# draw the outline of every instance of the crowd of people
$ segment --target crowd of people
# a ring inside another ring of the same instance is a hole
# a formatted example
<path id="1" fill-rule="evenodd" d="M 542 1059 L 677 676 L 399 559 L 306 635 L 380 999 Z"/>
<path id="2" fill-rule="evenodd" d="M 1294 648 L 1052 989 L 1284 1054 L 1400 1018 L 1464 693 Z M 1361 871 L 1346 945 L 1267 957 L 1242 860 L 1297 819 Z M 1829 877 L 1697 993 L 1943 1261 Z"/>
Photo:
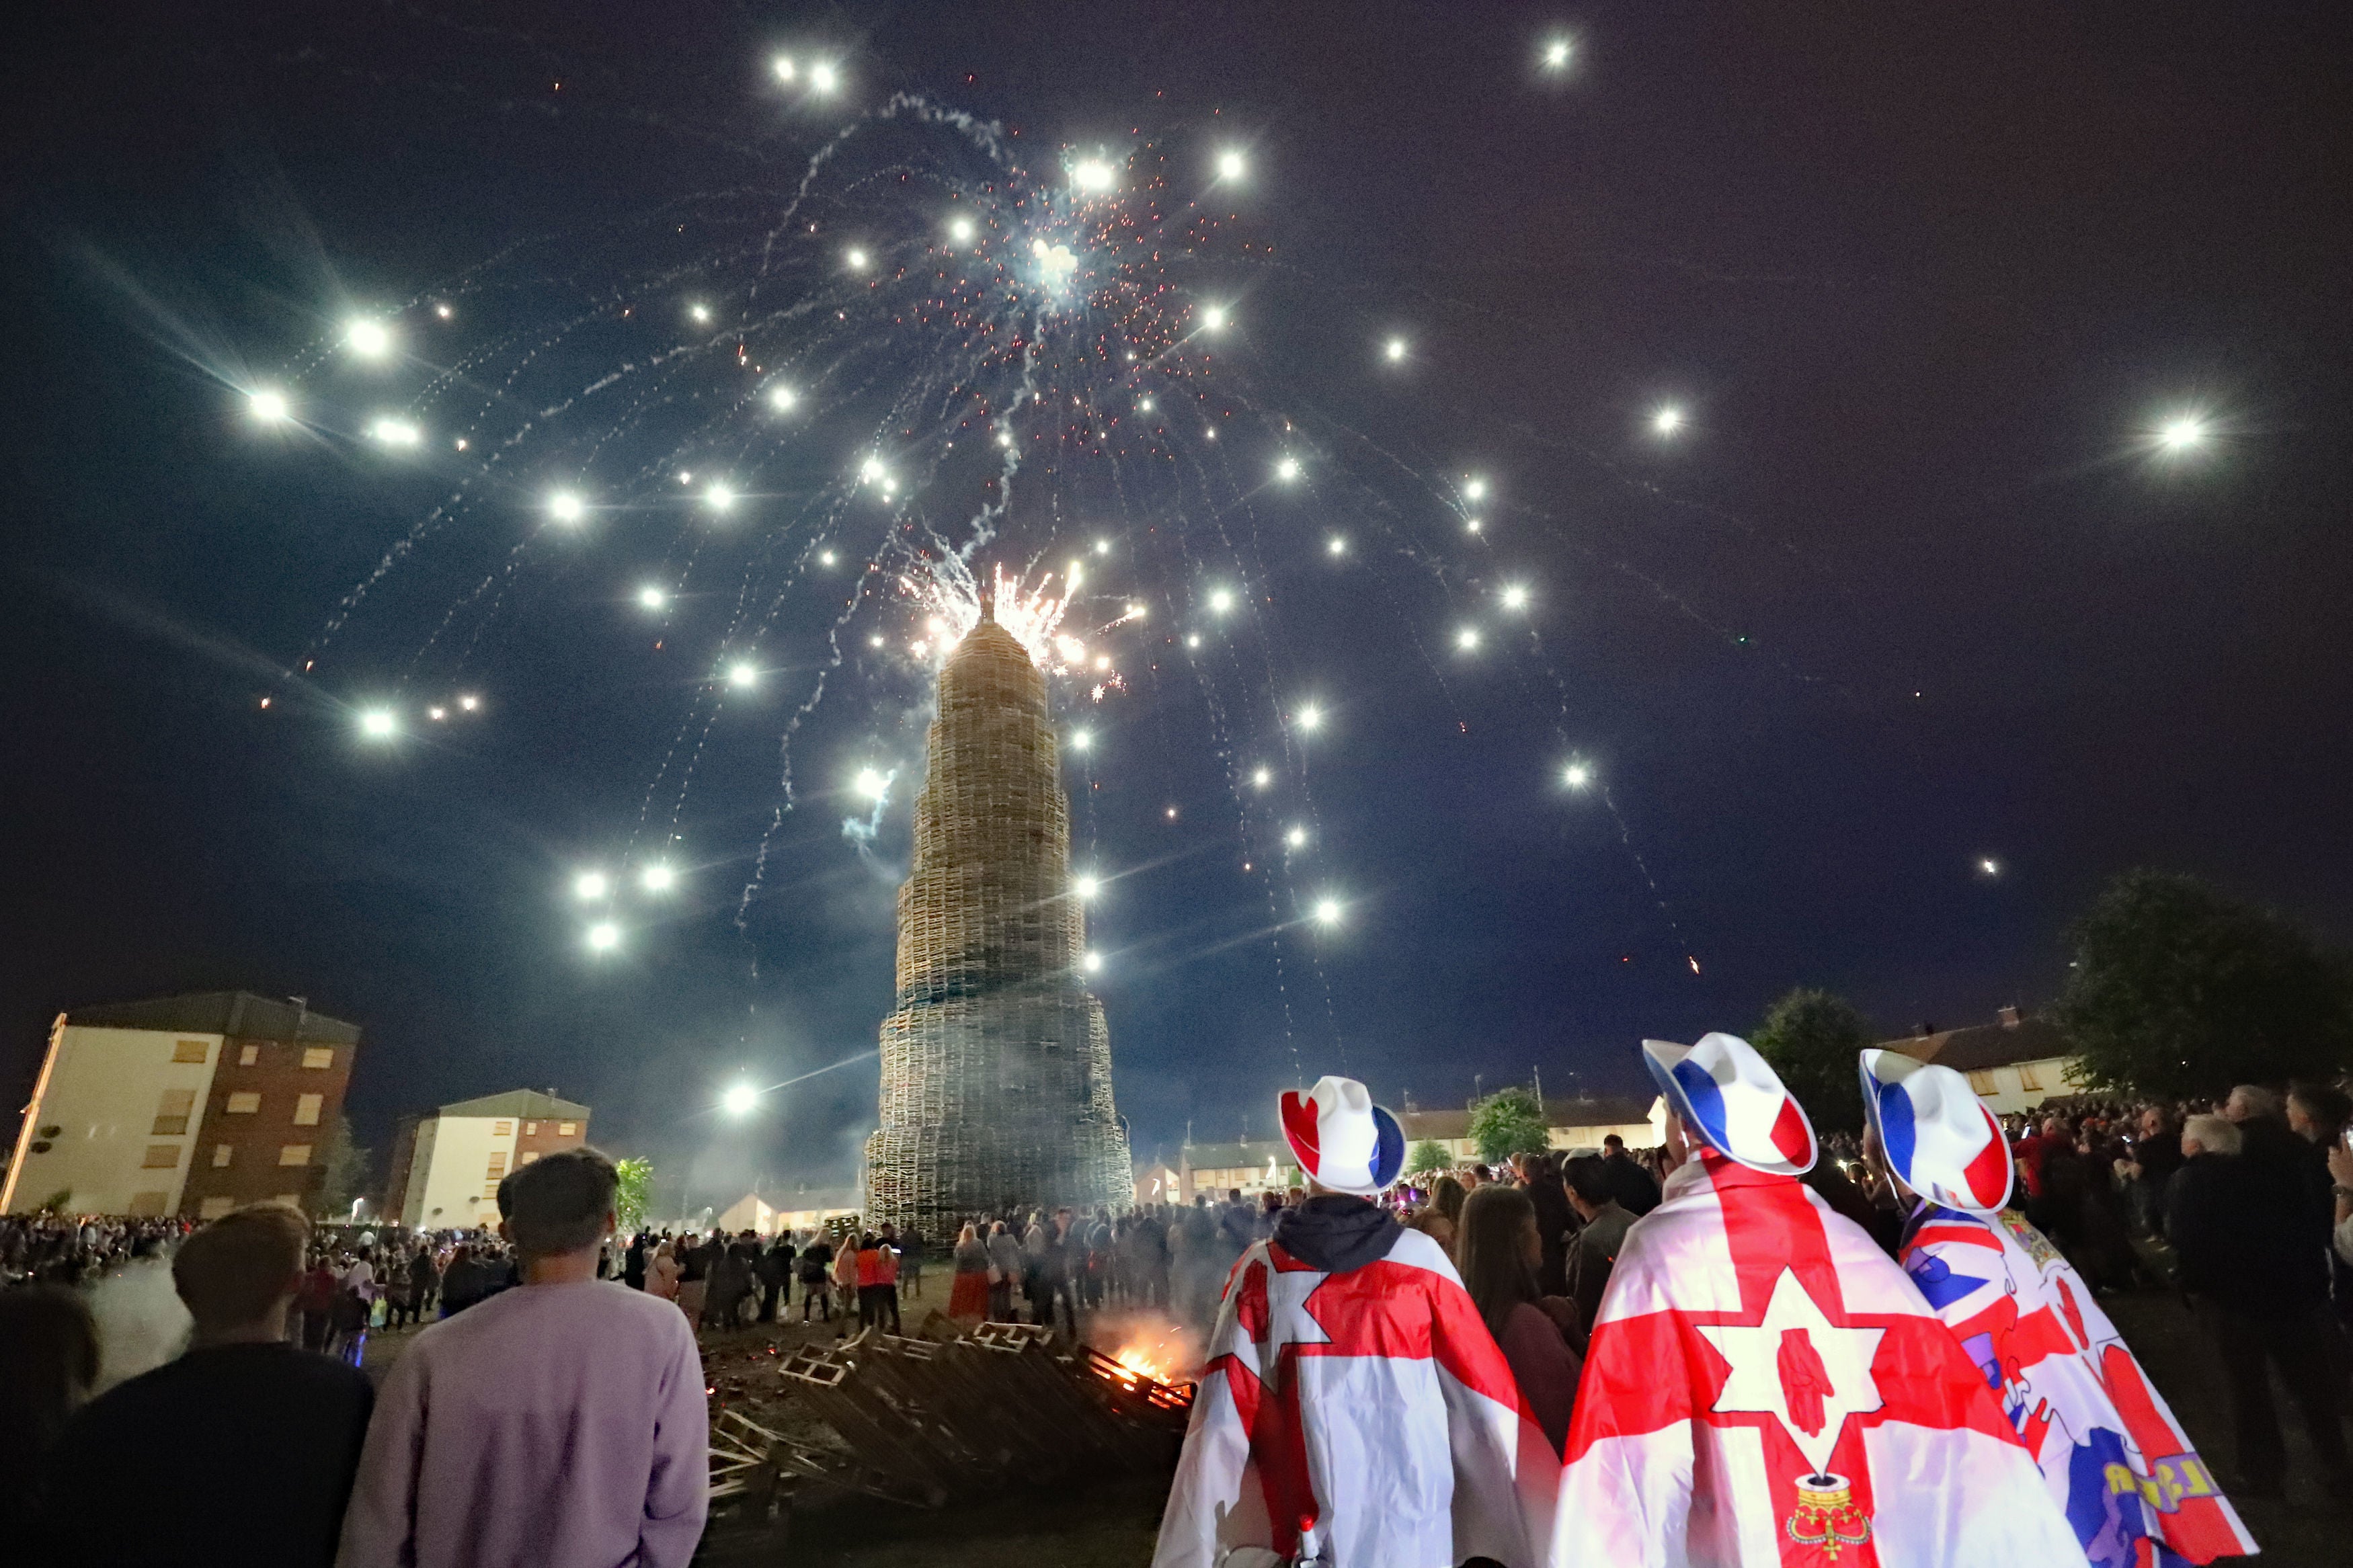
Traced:
<path id="1" fill-rule="evenodd" d="M 685 1562 L 702 1528 L 706 1409 L 696 1332 L 793 1321 L 897 1332 L 922 1284 L 925 1243 L 886 1224 L 782 1233 L 614 1232 L 612 1167 L 582 1150 L 538 1162 L 505 1179 L 497 1234 L 311 1226 L 290 1209 L 261 1205 L 213 1222 L 34 1215 L 0 1220 L 0 1539 L 69 1543 L 78 1560 L 273 1563 Z M 1305 1176 L 1288 1190 L 1198 1195 L 1191 1202 L 972 1216 L 946 1246 L 945 1314 L 960 1323 L 1025 1319 L 1074 1334 L 1093 1310 L 1155 1310 L 1193 1328 L 1209 1345 L 1205 1378 L 1233 1380 L 1240 1342 L 1282 1344 L 1284 1270 L 1345 1275 L 1380 1266 L 1348 1311 L 1427 1314 L 1419 1343 L 1495 1409 L 1423 1409 L 1449 1452 L 1485 1452 L 1509 1480 L 1567 1464 L 1626 1417 L 1586 1408 L 1623 1392 L 1629 1300 L 1686 1287 L 1693 1269 L 1657 1263 L 1704 1164 L 1728 1215 L 1737 1191 L 1686 1112 L 1663 1149 L 1539 1152 L 1377 1183 L 1333 1176 L 1334 1141 L 1296 1142 Z M 1995 1245 L 1936 1224 L 1992 1215 L 2049 1271 L 2086 1348 L 2106 1330 L 2094 1299 L 2138 1283 L 2181 1292 L 2226 1388 L 2235 1443 L 2232 1490 L 2276 1497 L 2288 1469 L 2271 1374 L 2289 1392 L 2327 1486 L 2347 1487 L 2348 1326 L 2353 1323 L 2353 1104 L 2334 1087 L 2240 1088 L 2211 1106 L 2068 1100 L 1991 1131 L 2003 1163 L 2000 1198 L 1971 1204 L 1928 1182 L 1926 1154 L 1883 1142 L 1878 1121 L 1776 1174 L 1941 1308 L 1955 1300 L 1933 1244 Z M 166 1268 L 188 1321 L 185 1352 L 107 1388 L 90 1288 L 139 1268 Z M 1191 1562 L 1189 1497 L 1230 1480 L 1180 1472 L 1163 1559 Z M 1785 1335 L 1778 1376 L 1818 1405 L 1841 1386 L 1805 1343 L 1794 1362 Z M 370 1335 L 434 1324 L 402 1352 L 378 1391 L 358 1369 Z M 126 1486 L 152 1504 L 105 1532 L 85 1528 Z M 1653 1254 L 1640 1290 L 1609 1289 L 1647 1239 Z M 1520 1508 L 1487 1474 L 1454 1483 L 1487 1490 L 1482 1510 Z M 1492 1556 L 1508 1541 L 1464 1536 L 1456 1544 Z M 1312 1331 L 1346 1337 L 1327 1315 Z"/>

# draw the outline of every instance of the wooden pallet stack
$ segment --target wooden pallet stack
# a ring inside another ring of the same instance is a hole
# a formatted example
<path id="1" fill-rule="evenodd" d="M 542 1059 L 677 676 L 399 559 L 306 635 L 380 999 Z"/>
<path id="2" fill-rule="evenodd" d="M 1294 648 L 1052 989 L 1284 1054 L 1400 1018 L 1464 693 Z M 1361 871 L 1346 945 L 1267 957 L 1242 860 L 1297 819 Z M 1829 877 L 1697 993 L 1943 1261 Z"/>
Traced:
<path id="1" fill-rule="evenodd" d="M 920 1339 L 865 1331 L 852 1340 L 803 1347 L 781 1363 L 778 1374 L 796 1401 L 839 1438 L 839 1447 L 797 1443 L 729 1411 L 713 1423 L 712 1500 L 739 1499 L 765 1510 L 813 1482 L 907 1506 L 937 1507 L 953 1499 L 1115 1471 L 1140 1472 L 1169 1466 L 1189 1412 L 1191 1388 L 1161 1383 L 1086 1348 L 1061 1350 L 1045 1327 L 989 1323 L 962 1333 L 935 1313 Z"/>

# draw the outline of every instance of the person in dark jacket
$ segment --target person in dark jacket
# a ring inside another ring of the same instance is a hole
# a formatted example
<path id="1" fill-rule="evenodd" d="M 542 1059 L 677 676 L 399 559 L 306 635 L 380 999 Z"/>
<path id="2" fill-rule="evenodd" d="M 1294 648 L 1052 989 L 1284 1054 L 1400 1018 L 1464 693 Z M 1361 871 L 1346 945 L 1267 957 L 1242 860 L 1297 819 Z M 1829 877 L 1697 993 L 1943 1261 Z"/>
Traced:
<path id="1" fill-rule="evenodd" d="M 2236 1437 L 2241 1490 L 2275 1499 L 2283 1494 L 2286 1456 L 2271 1391 L 2269 1363 L 2274 1363 L 2300 1411 L 2330 1488 L 2339 1492 L 2352 1483 L 2330 1356 L 2319 1309 L 2325 1284 L 2321 1259 L 2309 1250 L 2292 1186 L 2284 1186 L 2274 1170 L 2244 1155 L 2242 1128 L 2221 1116 L 2190 1117 L 2182 1132 L 2183 1164 L 2168 1189 L 2168 1233 L 2179 1259 L 2180 1279 L 2225 1379 Z"/>
<path id="2" fill-rule="evenodd" d="M 1597 1318 L 1600 1300 L 1626 1235 L 1636 1218 L 1617 1200 L 1605 1159 L 1584 1154 L 1567 1161 L 1564 1168 L 1565 1194 L 1584 1223 L 1567 1248 L 1565 1266 L 1568 1288 L 1565 1293 L 1577 1307 L 1579 1328 L 1570 1342 L 1580 1352 Z"/>
<path id="3" fill-rule="evenodd" d="M 1648 1214 L 1661 1203 L 1661 1189 L 1658 1181 L 1628 1153 L 1621 1137 L 1614 1132 L 1603 1138 L 1603 1160 L 1609 1179 L 1610 1194 L 1628 1213 L 1636 1217 Z"/>
<path id="4" fill-rule="evenodd" d="M 178 1359 L 122 1384 L 82 1408 L 70 1422 L 51 1463 L 46 1552 L 37 1547 L 24 1560 L 111 1568 L 115 1565 L 238 1563 L 261 1568 L 327 1568 L 332 1562 L 374 1399 L 371 1383 L 359 1369 L 285 1343 L 285 1319 L 295 1299 L 309 1226 L 298 1211 L 282 1205 L 258 1205 L 216 1220 L 184 1243 L 173 1264 L 174 1284 L 194 1320 L 193 1346 Z"/>
<path id="5" fill-rule="evenodd" d="M 779 1303 L 787 1299 L 796 1255 L 788 1232 L 779 1231 L 771 1243 L 760 1255 L 754 1267 L 761 1295 L 758 1321 L 765 1323 L 776 1321 Z"/>
<path id="6" fill-rule="evenodd" d="M 650 1250 L 648 1235 L 642 1229 L 634 1236 L 624 1258 L 623 1271 L 623 1281 L 630 1289 L 644 1290 L 649 1254 Z"/>
<path id="7" fill-rule="evenodd" d="M 797 1269 L 803 1287 L 803 1321 L 807 1322 L 813 1308 L 820 1311 L 820 1321 L 830 1322 L 832 1316 L 830 1270 L 835 1250 L 820 1229 L 798 1254 Z"/>
<path id="8" fill-rule="evenodd" d="M 1558 1157 L 1548 1152 L 1514 1156 L 1521 1186 L 1530 1198 L 1537 1217 L 1541 1254 L 1537 1278 L 1542 1295 L 1567 1298 L 1566 1255 L 1568 1236 L 1577 1227 L 1578 1220 L 1567 1200 Z"/>

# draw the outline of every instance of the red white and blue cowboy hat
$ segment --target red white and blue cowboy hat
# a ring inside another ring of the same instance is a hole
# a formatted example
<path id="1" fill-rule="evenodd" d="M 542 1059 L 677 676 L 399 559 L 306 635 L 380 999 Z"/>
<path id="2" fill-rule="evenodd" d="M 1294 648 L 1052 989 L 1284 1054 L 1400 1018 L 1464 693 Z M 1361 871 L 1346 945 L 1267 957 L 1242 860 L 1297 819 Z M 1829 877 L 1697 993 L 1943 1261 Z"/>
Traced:
<path id="1" fill-rule="evenodd" d="M 1284 1091 L 1280 1098 L 1280 1119 L 1284 1136 L 1306 1177 L 1333 1191 L 1364 1196 L 1373 1196 L 1395 1183 L 1402 1170 L 1406 1150 L 1402 1130 L 1391 1112 L 1372 1103 L 1367 1089 L 1357 1080 L 1327 1074 L 1304 1096 L 1295 1090 Z"/>
<path id="2" fill-rule="evenodd" d="M 1959 1072 L 1888 1050 L 1865 1049 L 1859 1058 L 1866 1113 L 1894 1175 L 1907 1188 L 1939 1205 L 1982 1215 L 1997 1213 L 2008 1204 L 2015 1172 L 2001 1126 Z"/>
<path id="3" fill-rule="evenodd" d="M 1655 1040 L 1643 1041 L 1643 1059 L 1668 1104 L 1688 1131 L 1719 1153 L 1745 1166 L 1770 1174 L 1799 1175 L 1816 1162 L 1817 1143 L 1807 1115 L 1763 1058 L 1743 1038 L 1714 1031 L 1690 1046 Z"/>

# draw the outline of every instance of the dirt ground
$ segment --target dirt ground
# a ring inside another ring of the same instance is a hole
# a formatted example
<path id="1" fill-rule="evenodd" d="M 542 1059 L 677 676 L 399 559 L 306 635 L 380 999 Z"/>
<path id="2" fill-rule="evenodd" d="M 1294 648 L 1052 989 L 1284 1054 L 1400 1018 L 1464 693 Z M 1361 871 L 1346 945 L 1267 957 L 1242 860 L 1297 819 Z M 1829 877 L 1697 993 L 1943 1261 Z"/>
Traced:
<path id="1" fill-rule="evenodd" d="M 746 1568 L 771 1563 L 806 1568 L 899 1568 L 912 1560 L 952 1553 L 961 1568 L 1143 1568 L 1149 1561 L 1168 1478 L 1124 1477 L 1051 1492 L 1009 1493 L 934 1510 L 899 1507 L 856 1497 L 812 1498 L 788 1519 L 775 1522 L 717 1518 L 695 1560 L 712 1568 Z M 2138 1354 L 2201 1453 L 2223 1478 L 2234 1471 L 2235 1455 L 2223 1394 L 2184 1305 L 2169 1293 L 2147 1290 L 2104 1298 L 2103 1305 Z M 2285 1500 L 2234 1499 L 2271 1568 L 2341 1568 L 2353 1559 L 2353 1498 L 2327 1494 L 2283 1389 L 2277 1391 L 2291 1461 Z M 836 1337 L 840 1325 L 796 1321 L 702 1335 L 714 1411 L 734 1407 L 763 1425 L 805 1441 L 817 1440 L 821 1431 L 795 1409 L 772 1368 L 782 1356 L 809 1339 Z M 366 1369 L 379 1377 L 410 1335 L 377 1333 L 370 1339 Z M 934 1301 L 909 1302 L 910 1329 Z"/>

